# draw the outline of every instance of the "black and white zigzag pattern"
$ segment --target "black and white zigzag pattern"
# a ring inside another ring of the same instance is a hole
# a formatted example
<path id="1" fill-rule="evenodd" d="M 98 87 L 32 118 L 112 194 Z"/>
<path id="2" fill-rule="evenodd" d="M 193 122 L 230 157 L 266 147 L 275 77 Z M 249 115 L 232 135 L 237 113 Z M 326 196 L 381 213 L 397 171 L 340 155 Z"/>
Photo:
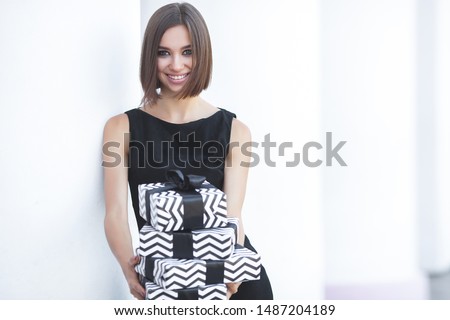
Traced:
<path id="1" fill-rule="evenodd" d="M 166 232 L 183 230 L 183 223 L 184 209 L 182 196 L 175 190 L 168 190 L 170 191 L 157 192 L 149 196 L 151 214 L 151 225 L 159 231 Z M 226 225 L 227 210 L 225 194 L 220 190 L 216 188 L 201 188 L 196 190 L 202 197 L 204 206 L 203 219 L 203 228 L 209 228 L 222 227 Z M 146 219 L 147 214 L 146 210 L 145 191 L 153 187 L 148 185 L 139 185 L 140 215 Z"/>
<path id="2" fill-rule="evenodd" d="M 238 219 L 229 217 L 227 227 L 196 230 L 192 230 L 193 250 L 192 255 L 194 258 L 208 260 L 218 260 L 228 258 L 234 250 L 234 246 L 236 242 L 236 235 L 232 225 L 238 230 Z M 142 256 L 149 256 L 157 258 L 180 258 L 173 255 L 173 233 L 160 232 L 149 225 L 145 225 L 140 231 L 140 246 L 137 253 Z"/>
<path id="3" fill-rule="evenodd" d="M 224 225 L 224 220 L 227 216 L 227 209 L 226 196 L 220 189 L 214 188 L 203 188 L 201 189 L 196 189 L 202 196 L 203 201 L 204 205 L 204 228 L 210 228 L 219 227 Z"/>
<path id="4" fill-rule="evenodd" d="M 140 278 L 144 277 L 149 279 L 153 279 L 153 275 L 147 275 L 145 271 L 145 259 L 146 261 L 145 257 L 140 257 L 139 265 L 138 263 L 135 267 L 136 272 L 140 275 Z"/>
<path id="5" fill-rule="evenodd" d="M 146 299 L 151 300 L 178 300 L 180 292 L 184 289 L 176 290 L 166 290 L 157 285 L 149 281 L 145 283 L 146 293 Z M 198 300 L 226 300 L 226 295 L 227 289 L 225 284 L 217 284 L 215 285 L 203 286 L 197 288 L 198 292 Z"/>
<path id="6" fill-rule="evenodd" d="M 181 195 L 173 190 L 153 194 L 150 196 L 151 222 L 152 226 L 159 231 L 164 232 L 168 232 L 172 231 L 183 230 L 183 220 L 184 212 L 183 199 Z"/>
<path id="7" fill-rule="evenodd" d="M 145 195 L 147 190 L 152 190 L 161 188 L 165 186 L 165 183 L 151 183 L 147 184 L 142 184 L 138 185 L 138 191 L 139 209 L 139 213 L 142 218 L 146 220 L 147 220 L 146 206 Z"/>
<path id="8" fill-rule="evenodd" d="M 153 275 L 149 274 L 146 274 L 145 269 L 146 270 L 145 266 L 147 261 L 145 258 L 141 258 L 139 263 L 136 267 L 136 271 L 140 274 L 149 279 L 153 279 L 154 283 L 167 290 L 177 290 L 187 288 L 192 288 L 201 286 L 205 286 L 206 278 L 206 272 L 205 261 L 201 260 L 181 259 L 158 259 L 154 260 L 154 264 Z"/>
<path id="9" fill-rule="evenodd" d="M 145 275 L 145 265 L 146 259 L 142 258 L 139 264 L 136 268 L 137 272 L 148 278 L 153 278 L 155 283 L 165 289 L 172 290 L 202 286 L 206 286 L 206 261 L 195 259 L 158 259 L 154 261 L 154 270 L 153 275 Z M 259 254 L 240 246 L 236 246 L 233 255 L 224 261 L 224 274 L 223 283 L 250 281 L 259 279 L 260 275 L 261 263 Z"/>
<path id="10" fill-rule="evenodd" d="M 183 223 L 184 209 L 182 196 L 175 191 L 167 191 L 156 194 L 154 194 L 150 197 L 152 213 L 151 211 L 152 224 L 157 230 L 165 232 L 183 230 Z M 226 225 L 227 210 L 226 209 L 226 200 L 223 192 L 214 188 L 207 189 L 197 189 L 201 195 L 204 203 L 203 222 L 203 228 L 209 228 L 220 227 Z"/>
<path id="11" fill-rule="evenodd" d="M 244 247 L 236 246 L 233 255 L 225 261 L 225 265 L 224 280 L 225 283 L 238 282 L 253 280 L 257 280 L 260 278 L 261 264 L 261 260 L 260 255 Z"/>
<path id="12" fill-rule="evenodd" d="M 174 259 L 160 259 L 155 261 L 154 282 L 164 288 L 171 290 L 175 289 L 192 288 L 206 285 L 206 262 L 202 260 Z"/>
<path id="13" fill-rule="evenodd" d="M 173 234 L 171 233 L 160 232 L 155 229 L 150 225 L 144 225 L 140 231 L 140 246 L 137 251 L 138 254 L 143 257 L 150 256 L 158 258 L 173 258 Z"/>

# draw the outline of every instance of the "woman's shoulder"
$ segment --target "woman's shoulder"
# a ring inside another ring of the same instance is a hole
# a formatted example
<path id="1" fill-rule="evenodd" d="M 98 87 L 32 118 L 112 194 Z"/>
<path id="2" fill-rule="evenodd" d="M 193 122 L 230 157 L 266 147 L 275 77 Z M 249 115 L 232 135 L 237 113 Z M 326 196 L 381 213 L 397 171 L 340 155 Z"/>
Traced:
<path id="1" fill-rule="evenodd" d="M 233 118 L 232 122 L 231 133 L 231 139 L 235 141 L 250 141 L 251 139 L 251 133 L 249 128 L 245 123 L 240 120 L 236 118 Z"/>
<path id="2" fill-rule="evenodd" d="M 106 121 L 104 128 L 104 134 L 107 135 L 115 135 L 119 133 L 125 133 L 129 131 L 129 121 L 128 116 L 126 113 L 122 113 L 117 115 L 113 116 Z"/>

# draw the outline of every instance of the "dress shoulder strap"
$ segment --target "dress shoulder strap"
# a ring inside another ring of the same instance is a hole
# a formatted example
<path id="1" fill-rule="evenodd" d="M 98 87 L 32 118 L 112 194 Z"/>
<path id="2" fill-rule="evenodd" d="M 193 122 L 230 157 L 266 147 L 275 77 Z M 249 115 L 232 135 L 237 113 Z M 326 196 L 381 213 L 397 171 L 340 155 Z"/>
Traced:
<path id="1" fill-rule="evenodd" d="M 237 118 L 236 114 L 229 111 L 223 108 L 219 108 L 224 114 L 226 116 L 227 120 L 231 121 L 233 118 Z"/>

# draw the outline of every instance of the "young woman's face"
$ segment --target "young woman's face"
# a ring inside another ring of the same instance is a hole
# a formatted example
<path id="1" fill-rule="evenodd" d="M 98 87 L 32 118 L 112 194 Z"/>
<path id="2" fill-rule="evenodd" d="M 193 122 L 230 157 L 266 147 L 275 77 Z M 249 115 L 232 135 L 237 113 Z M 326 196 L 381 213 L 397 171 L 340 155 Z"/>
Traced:
<path id="1" fill-rule="evenodd" d="M 158 78 L 161 84 L 161 95 L 174 95 L 180 91 L 189 78 L 192 66 L 192 55 L 191 40 L 187 28 L 183 25 L 179 25 L 174 27 L 167 29 L 162 38 L 158 50 L 158 57 L 157 61 L 158 73 Z"/>

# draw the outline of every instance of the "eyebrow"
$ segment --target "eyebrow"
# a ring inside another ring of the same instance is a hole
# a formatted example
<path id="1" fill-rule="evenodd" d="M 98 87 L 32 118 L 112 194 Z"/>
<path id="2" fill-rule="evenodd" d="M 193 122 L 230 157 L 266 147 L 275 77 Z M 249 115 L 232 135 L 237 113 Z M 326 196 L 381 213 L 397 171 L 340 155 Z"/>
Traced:
<path id="1" fill-rule="evenodd" d="M 172 49 L 163 46 L 159 46 L 158 49 L 170 50 L 169 51 Z M 192 45 L 187 45 L 185 46 L 184 46 L 180 49 L 187 49 L 192 47 Z"/>

